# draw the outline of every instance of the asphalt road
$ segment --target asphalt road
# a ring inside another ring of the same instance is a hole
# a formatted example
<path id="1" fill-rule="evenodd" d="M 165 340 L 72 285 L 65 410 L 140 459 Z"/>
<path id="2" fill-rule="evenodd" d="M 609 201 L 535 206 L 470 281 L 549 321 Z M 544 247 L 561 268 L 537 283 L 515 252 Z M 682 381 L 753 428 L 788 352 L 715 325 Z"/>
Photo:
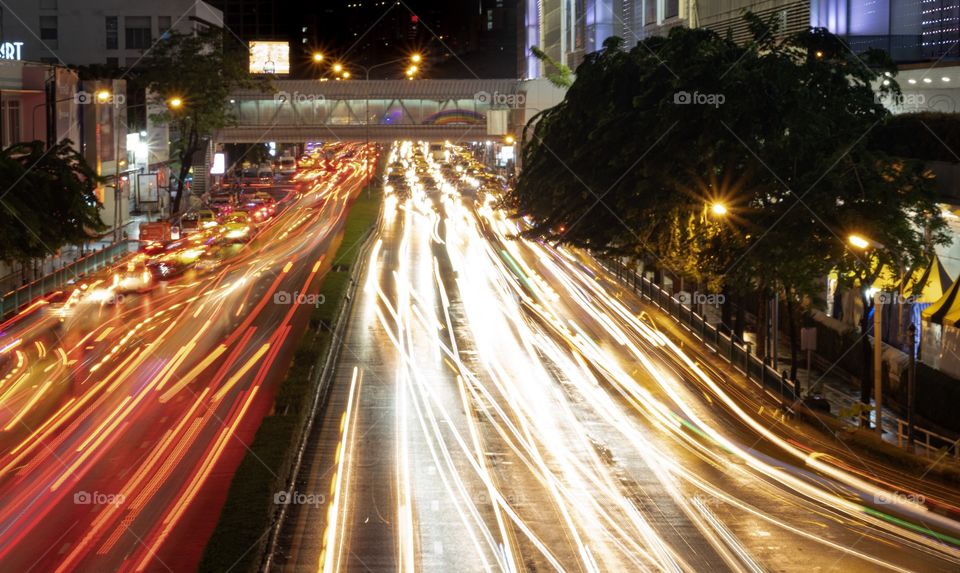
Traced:
<path id="1" fill-rule="evenodd" d="M 429 178 L 410 173 L 410 197 L 387 196 L 379 242 L 373 248 L 349 320 L 330 398 L 312 437 L 297 491 L 307 503 L 295 504 L 282 535 L 276 568 L 288 571 L 516 571 L 723 571 L 956 571 L 960 566 L 960 529 L 956 521 L 956 494 L 867 464 L 857 470 L 853 453 L 821 449 L 815 439 L 791 434 L 772 400 L 734 382 L 701 350 L 679 347 L 666 320 L 617 287 L 595 262 L 582 254 L 514 238 L 520 225 L 495 208 L 494 197 L 476 192 L 469 179 L 446 181 L 433 164 Z M 413 168 L 410 146 L 393 150 Z"/>
<path id="2" fill-rule="evenodd" d="M 0 339 L 0 571 L 37 572 L 86 571 L 194 571 L 222 506 L 230 480 L 272 398 L 312 307 L 294 293 L 315 294 L 330 262 L 326 257 L 341 228 L 351 200 L 374 170 L 361 145 L 345 146 L 327 169 L 301 172 L 293 186 L 272 189 L 283 207 L 274 218 L 260 225 L 250 243 L 225 249 L 207 266 L 141 292 L 122 293 L 110 287 L 112 271 L 84 280 L 83 294 L 71 305 L 41 303 L 1 326 Z"/>

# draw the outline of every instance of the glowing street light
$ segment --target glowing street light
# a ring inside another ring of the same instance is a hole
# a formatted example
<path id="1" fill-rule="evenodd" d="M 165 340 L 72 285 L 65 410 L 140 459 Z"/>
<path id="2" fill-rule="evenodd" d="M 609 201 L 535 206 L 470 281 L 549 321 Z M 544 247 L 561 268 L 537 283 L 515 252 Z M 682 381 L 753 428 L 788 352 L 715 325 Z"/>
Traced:
<path id="1" fill-rule="evenodd" d="M 513 145 L 516 141 L 514 136 L 512 135 L 506 135 L 504 139 L 504 143 L 507 145 Z"/>
<path id="2" fill-rule="evenodd" d="M 348 79 L 352 76 L 351 75 L 349 71 L 344 71 L 342 75 L 342 76 L 344 79 Z"/>
<path id="3" fill-rule="evenodd" d="M 167 104 L 169 108 L 174 109 L 180 109 L 183 105 L 183 99 L 177 96 L 174 96 L 167 100 Z"/>
<path id="4" fill-rule="evenodd" d="M 711 205 L 711 211 L 714 215 L 719 216 L 724 216 L 728 214 L 728 208 L 722 203 L 716 202 Z"/>
<path id="5" fill-rule="evenodd" d="M 96 97 L 99 102 L 104 103 L 108 101 L 112 97 L 112 93 L 109 90 L 103 89 L 96 92 Z"/>
<path id="6" fill-rule="evenodd" d="M 874 300 L 874 358 L 873 362 L 874 378 L 874 389 L 875 429 L 882 437 L 882 334 L 882 312 L 879 305 L 885 303 L 881 291 L 878 289 L 871 294 L 868 290 L 867 297 L 873 294 Z M 869 248 L 880 249 L 885 249 L 884 245 L 858 234 L 852 234 L 847 238 L 850 245 L 857 249 L 864 251 Z M 863 318 L 863 330 L 866 335 L 866 314 Z"/>
<path id="7" fill-rule="evenodd" d="M 324 61 L 324 55 L 319 52 L 315 52 L 312 54 L 312 58 L 313 62 L 318 63 Z"/>
<path id="8" fill-rule="evenodd" d="M 332 68 L 335 73 L 339 74 L 344 71 L 342 70 L 344 69 L 342 64 L 340 63 L 335 63 Z"/>
<path id="9" fill-rule="evenodd" d="M 418 53 L 414 53 L 411 57 L 411 61 L 415 64 L 419 64 L 422 60 L 422 55 Z"/>
<path id="10" fill-rule="evenodd" d="M 855 234 L 851 234 L 848 238 L 849 243 L 854 247 L 861 250 L 865 250 L 871 246 L 871 242 L 867 239 L 859 235 Z"/>

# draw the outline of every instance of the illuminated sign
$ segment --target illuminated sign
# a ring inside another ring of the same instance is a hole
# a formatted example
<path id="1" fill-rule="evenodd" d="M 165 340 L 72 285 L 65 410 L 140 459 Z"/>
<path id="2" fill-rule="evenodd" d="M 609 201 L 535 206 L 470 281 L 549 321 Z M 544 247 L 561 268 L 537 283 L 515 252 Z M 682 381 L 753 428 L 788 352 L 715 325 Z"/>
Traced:
<path id="1" fill-rule="evenodd" d="M 272 74 L 285 75 L 290 73 L 290 50 L 288 42 L 263 41 L 250 41 L 250 58 L 249 73 L 254 74 Z"/>
<path id="2" fill-rule="evenodd" d="M 210 170 L 210 174 L 215 175 L 222 175 L 226 172 L 225 165 L 225 153 L 216 153 L 214 156 L 214 161 L 213 165 Z"/>
<path id="3" fill-rule="evenodd" d="M 11 60 L 21 60 L 21 49 L 23 45 L 23 42 L 4 42 L 0 44 L 0 59 Z"/>

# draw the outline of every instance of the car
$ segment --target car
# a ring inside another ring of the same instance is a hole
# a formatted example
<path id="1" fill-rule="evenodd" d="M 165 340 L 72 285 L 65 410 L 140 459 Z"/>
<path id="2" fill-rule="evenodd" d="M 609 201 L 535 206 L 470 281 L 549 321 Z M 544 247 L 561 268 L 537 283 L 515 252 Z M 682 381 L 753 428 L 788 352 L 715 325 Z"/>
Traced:
<path id="1" fill-rule="evenodd" d="M 296 174 L 297 169 L 297 164 L 295 159 L 291 156 L 282 156 L 279 161 L 279 174 L 288 176 Z"/>
<path id="2" fill-rule="evenodd" d="M 197 247 L 187 248 L 172 252 L 150 261 L 146 264 L 146 268 L 151 274 L 154 280 L 162 281 L 171 279 L 183 273 L 195 265 L 200 258 L 206 251 L 206 249 Z"/>
<path id="3" fill-rule="evenodd" d="M 273 180 L 274 176 L 274 171 L 272 166 L 268 163 L 264 163 L 259 166 L 257 173 L 257 178 L 262 181 L 268 181 Z"/>
<path id="4" fill-rule="evenodd" d="M 114 290 L 118 293 L 136 292 L 144 290 L 150 287 L 152 282 L 152 278 L 151 274 L 147 268 L 147 264 L 150 259 L 146 253 L 139 253 L 130 259 L 114 276 Z"/>
<path id="5" fill-rule="evenodd" d="M 231 243 L 244 242 L 250 237 L 252 230 L 252 223 L 249 214 L 243 211 L 235 211 L 229 215 L 223 220 L 222 224 L 224 231 L 223 237 L 225 241 Z"/>
<path id="6" fill-rule="evenodd" d="M 271 216 L 270 209 L 266 204 L 259 200 L 253 200 L 244 204 L 241 210 L 248 214 L 252 221 L 259 223 L 264 221 Z"/>
<path id="7" fill-rule="evenodd" d="M 229 195 L 223 194 L 219 194 L 211 197 L 208 202 L 208 205 L 212 211 L 215 211 L 218 217 L 222 218 L 232 212 L 234 207 L 232 197 Z"/>
<path id="8" fill-rule="evenodd" d="M 181 218 L 180 222 L 181 232 L 186 233 L 195 232 L 199 230 L 217 226 L 217 216 L 215 212 L 209 209 L 199 209 L 185 213 Z"/>

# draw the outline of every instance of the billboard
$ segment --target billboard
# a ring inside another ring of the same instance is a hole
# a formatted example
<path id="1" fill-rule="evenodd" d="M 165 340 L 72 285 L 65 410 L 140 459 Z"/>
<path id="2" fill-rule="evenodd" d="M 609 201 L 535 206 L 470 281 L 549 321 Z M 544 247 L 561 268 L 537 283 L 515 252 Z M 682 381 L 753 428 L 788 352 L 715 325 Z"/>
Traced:
<path id="1" fill-rule="evenodd" d="M 252 41 L 249 43 L 250 49 L 250 56 L 249 73 L 254 74 L 272 74 L 285 75 L 290 73 L 290 50 L 288 42 L 268 41 Z"/>

